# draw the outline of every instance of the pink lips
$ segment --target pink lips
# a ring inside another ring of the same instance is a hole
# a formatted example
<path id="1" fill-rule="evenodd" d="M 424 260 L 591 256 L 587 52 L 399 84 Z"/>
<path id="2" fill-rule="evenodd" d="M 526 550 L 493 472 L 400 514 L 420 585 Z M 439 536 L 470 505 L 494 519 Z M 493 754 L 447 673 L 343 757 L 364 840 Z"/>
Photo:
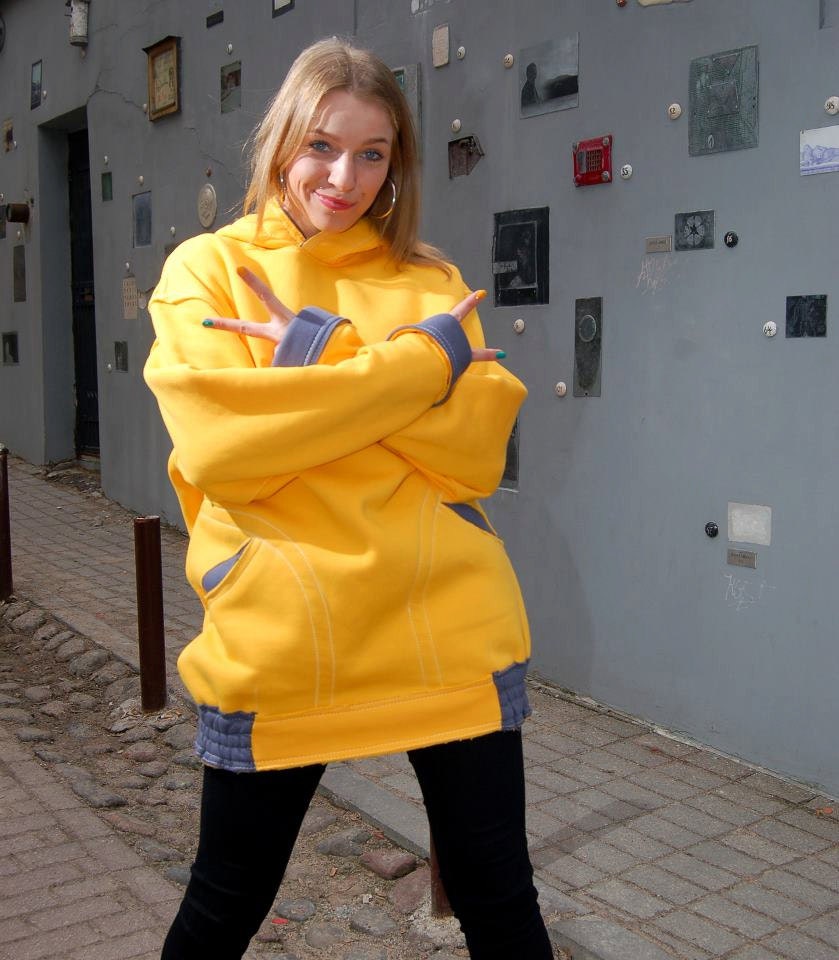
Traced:
<path id="1" fill-rule="evenodd" d="M 351 208 L 354 204 L 353 202 L 345 201 L 330 195 L 325 195 L 321 193 L 316 193 L 316 195 L 322 204 L 331 210 L 338 211 L 344 211 Z"/>

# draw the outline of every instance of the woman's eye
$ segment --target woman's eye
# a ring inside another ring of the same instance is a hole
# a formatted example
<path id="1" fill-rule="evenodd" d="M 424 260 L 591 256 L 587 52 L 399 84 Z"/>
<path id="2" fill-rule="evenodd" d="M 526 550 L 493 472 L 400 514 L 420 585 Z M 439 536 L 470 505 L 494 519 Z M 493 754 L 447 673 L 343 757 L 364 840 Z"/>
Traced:
<path id="1" fill-rule="evenodd" d="M 328 152 L 330 148 L 329 144 L 326 142 L 321 140 L 312 141 L 309 145 L 310 149 L 316 152 Z"/>
<path id="2" fill-rule="evenodd" d="M 377 150 L 373 149 L 365 150 L 361 155 L 364 159 L 372 162 L 376 162 L 383 159 L 383 155 Z"/>

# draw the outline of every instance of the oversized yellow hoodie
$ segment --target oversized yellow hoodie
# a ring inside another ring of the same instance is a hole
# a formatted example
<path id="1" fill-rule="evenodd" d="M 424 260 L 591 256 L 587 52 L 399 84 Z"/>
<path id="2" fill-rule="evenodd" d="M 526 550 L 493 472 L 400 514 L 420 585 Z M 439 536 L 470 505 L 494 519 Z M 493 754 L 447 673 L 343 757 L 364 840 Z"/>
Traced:
<path id="1" fill-rule="evenodd" d="M 498 362 L 470 363 L 470 347 L 484 344 L 474 313 L 461 327 L 447 311 L 469 292 L 458 272 L 423 266 L 395 266 L 378 232 L 364 219 L 343 234 L 319 234 L 307 240 L 274 202 L 258 235 L 252 214 L 217 232 L 188 239 L 170 255 L 149 306 L 157 336 L 144 372 L 174 443 L 169 470 L 190 535 L 186 574 L 206 609 L 202 632 L 181 653 L 178 670 L 199 707 L 198 754 L 206 763 L 232 770 L 263 770 L 399 751 L 520 726 L 529 711 L 524 685 L 530 640 L 520 594 L 508 557 L 477 502 L 494 491 L 502 473 L 508 435 L 526 391 Z M 297 315 L 277 351 L 271 342 L 202 327 L 208 316 L 266 319 L 264 305 L 235 272 L 242 265 L 256 273 Z"/>

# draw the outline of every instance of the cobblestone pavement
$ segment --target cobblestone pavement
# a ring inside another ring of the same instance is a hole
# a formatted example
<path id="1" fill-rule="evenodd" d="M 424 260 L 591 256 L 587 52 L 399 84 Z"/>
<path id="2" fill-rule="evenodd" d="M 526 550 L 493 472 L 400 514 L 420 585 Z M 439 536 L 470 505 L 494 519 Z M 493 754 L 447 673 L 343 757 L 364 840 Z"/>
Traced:
<path id="1" fill-rule="evenodd" d="M 166 623 L 172 712 L 157 720 L 140 715 L 131 697 L 137 658 L 132 515 L 68 473 L 46 478 L 42 471 L 12 457 L 9 470 L 15 591 L 24 604 L 10 620 L 0 607 L 0 630 L 15 635 L 20 650 L 0 676 L 6 710 L 24 710 L 32 719 L 10 716 L 0 723 L 0 890 L 0 959 L 17 960 L 55 955 L 88 960 L 151 958 L 176 904 L 189 851 L 179 850 L 180 860 L 155 860 L 171 831 L 166 821 L 194 808 L 197 792 L 185 745 L 174 731 L 192 723 L 174 668 L 175 656 L 198 627 L 199 609 L 182 577 L 185 538 L 175 529 L 163 528 Z M 533 683 L 534 716 L 526 728 L 528 827 L 534 864 L 554 940 L 576 960 L 839 960 L 839 803 L 803 785 L 794 784 Z M 276 925 L 295 952 L 263 940 L 252 948 L 259 957 L 333 956 L 342 960 L 465 955 L 457 942 L 424 932 L 422 910 L 412 919 L 394 908 L 390 890 L 406 879 L 347 884 L 347 894 L 320 896 L 337 876 L 370 877 L 357 852 L 346 862 L 315 850 L 279 894 L 312 902 L 317 915 Z M 427 831 L 415 781 L 404 755 L 331 765 L 313 815 L 337 818 L 312 845 L 341 834 L 370 854 L 427 853 Z M 86 761 L 99 764 L 95 778 L 74 772 L 72 757 L 49 758 L 61 723 L 50 703 L 65 702 L 85 731 L 73 693 L 100 718 Z M 361 909 L 378 910 L 398 925 L 408 917 L 413 939 L 358 931 L 351 923 Z M 100 807 L 83 789 L 89 780 L 121 797 L 132 793 L 165 798 L 133 809 Z M 50 677 L 46 700 L 26 697 L 32 682 L 16 679 L 27 656 Z M 311 946 L 306 932 L 332 924 L 333 945 Z M 418 905 L 427 876 L 421 863 L 413 875 Z M 56 636 L 64 632 L 73 652 L 61 661 Z M 166 770 L 151 778 L 136 768 L 165 761 Z M 120 747 L 107 751 L 101 734 L 121 739 Z M 62 941 L 62 934 L 93 937 L 82 944 Z M 43 727 L 52 742 L 23 731 Z M 78 900 L 91 917 L 67 908 Z M 91 669 L 97 650 L 107 658 Z M 150 741 L 158 753 L 140 748 Z"/>

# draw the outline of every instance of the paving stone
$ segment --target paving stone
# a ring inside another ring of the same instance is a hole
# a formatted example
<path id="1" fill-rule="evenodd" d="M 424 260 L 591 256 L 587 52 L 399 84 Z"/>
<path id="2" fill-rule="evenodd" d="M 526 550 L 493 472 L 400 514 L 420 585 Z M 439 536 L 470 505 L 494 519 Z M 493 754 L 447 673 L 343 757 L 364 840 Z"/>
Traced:
<path id="1" fill-rule="evenodd" d="M 123 743 L 130 744 L 143 741 L 149 741 L 154 739 L 155 735 L 153 731 L 147 727 L 136 724 L 127 728 L 121 732 L 121 739 Z"/>
<path id="2" fill-rule="evenodd" d="M 711 865 L 687 853 L 677 852 L 660 859 L 656 865 L 707 890 L 716 891 L 729 887 L 738 882 L 738 877 L 730 872 Z"/>
<path id="3" fill-rule="evenodd" d="M 63 627 L 54 621 L 48 621 L 38 628 L 33 635 L 33 640 L 40 643 L 49 639 L 61 631 Z"/>
<path id="4" fill-rule="evenodd" d="M 2 611 L 2 618 L 7 621 L 11 621 L 22 615 L 31 609 L 31 604 L 25 601 L 16 600 L 10 603 L 5 604 L 1 607 Z"/>
<path id="5" fill-rule="evenodd" d="M 36 686 L 30 686 L 23 689 L 22 693 L 25 698 L 31 702 L 36 703 L 43 703 L 50 699 L 51 693 L 49 686 L 41 685 Z"/>
<path id="6" fill-rule="evenodd" d="M 136 772 L 140 775 L 152 779 L 156 779 L 162 777 L 168 770 L 168 763 L 158 760 L 152 761 L 140 764 L 136 768 Z"/>
<path id="7" fill-rule="evenodd" d="M 330 856 L 347 858 L 360 856 L 363 851 L 362 843 L 355 839 L 351 833 L 346 831 L 326 838 L 318 842 L 315 849 L 320 853 Z"/>
<path id="8" fill-rule="evenodd" d="M 574 960 L 657 960 L 671 960 L 671 955 L 641 936 L 611 921 L 592 916 L 555 921 L 549 925 L 549 934 L 553 942 L 570 953 Z"/>
<path id="9" fill-rule="evenodd" d="M 160 754 L 160 749 L 154 742 L 146 741 L 138 741 L 129 745 L 124 751 L 124 756 L 133 761 L 139 763 L 148 762 L 159 758 Z"/>
<path id="10" fill-rule="evenodd" d="M 118 829 L 122 831 L 131 833 L 146 837 L 152 837 L 157 834 L 158 828 L 153 824 L 135 817 L 126 814 L 120 811 L 112 810 L 106 810 L 100 815 Z"/>
<path id="11" fill-rule="evenodd" d="M 20 702 L 20 697 L 15 695 L 0 693 L 0 708 L 11 707 L 18 705 Z"/>
<path id="12" fill-rule="evenodd" d="M 777 930 L 779 925 L 775 920 L 735 903 L 721 895 L 712 895 L 693 904 L 691 910 L 717 923 L 733 929 L 747 939 L 758 940 Z"/>
<path id="13" fill-rule="evenodd" d="M 88 677 L 111 659 L 110 654 L 105 650 L 98 648 L 94 648 L 70 660 L 67 667 L 68 671 L 72 676 L 79 677 Z"/>
<path id="14" fill-rule="evenodd" d="M 643 931 L 653 937 L 658 942 L 672 949 L 671 956 L 676 957 L 680 960 L 712 960 L 712 954 L 694 944 L 672 935 L 658 928 L 649 929 L 644 924 Z"/>
<path id="15" fill-rule="evenodd" d="M 308 899 L 302 898 L 296 899 L 283 899 L 275 903 L 274 912 L 276 916 L 297 922 L 303 922 L 314 916 L 316 912 L 316 907 L 315 903 Z"/>
<path id="16" fill-rule="evenodd" d="M 86 722 L 81 721 L 68 724 L 65 728 L 65 732 L 74 739 L 82 741 L 90 740 L 98 734 L 99 730 Z"/>
<path id="17" fill-rule="evenodd" d="M 788 864 L 785 869 L 791 872 L 795 873 L 839 893 L 839 870 L 820 859 L 809 858 Z"/>
<path id="18" fill-rule="evenodd" d="M 327 949 L 346 942 L 348 939 L 348 935 L 344 928 L 338 924 L 326 922 L 312 924 L 308 929 L 305 936 L 306 943 L 314 949 Z"/>
<path id="19" fill-rule="evenodd" d="M 758 945 L 749 945 L 731 955 L 730 960 L 779 960 L 779 955 L 775 953 L 771 953 Z"/>
<path id="20" fill-rule="evenodd" d="M 184 887 L 188 884 L 191 874 L 191 870 L 189 866 L 179 864 L 167 868 L 164 872 L 166 878 Z M 273 960 L 279 960 L 279 958 L 273 958 Z"/>
<path id="21" fill-rule="evenodd" d="M 357 945 L 352 947 L 342 955 L 342 960 L 387 960 L 388 955 L 386 949 L 370 945 Z"/>
<path id="22" fill-rule="evenodd" d="M 685 799 L 703 791 L 699 788 L 670 777 L 662 771 L 661 766 L 656 768 L 646 769 L 629 777 L 631 782 L 670 799 L 679 800 Z"/>
<path id="23" fill-rule="evenodd" d="M 775 950 L 791 960 L 837 960 L 837 953 L 833 948 L 794 930 L 784 930 L 766 940 L 762 945 L 771 950 Z"/>
<path id="24" fill-rule="evenodd" d="M 757 811 L 765 815 L 771 815 L 785 809 L 788 805 L 782 801 L 771 797 L 751 787 L 744 786 L 744 781 L 729 782 L 718 788 L 715 793 L 735 803 Z"/>
<path id="25" fill-rule="evenodd" d="M 178 752 L 171 757 L 172 763 L 194 770 L 200 770 L 203 766 L 201 761 L 191 749 Z"/>
<path id="26" fill-rule="evenodd" d="M 635 862 L 635 858 L 611 844 L 599 839 L 591 839 L 573 850 L 573 856 L 583 862 L 606 874 L 618 874 L 631 867 Z"/>
<path id="27" fill-rule="evenodd" d="M 721 843 L 732 847 L 746 854 L 775 865 L 781 865 L 795 859 L 795 853 L 787 848 L 757 835 L 745 828 L 739 828 L 721 839 Z"/>
<path id="28" fill-rule="evenodd" d="M 572 856 L 566 855 L 552 860 L 545 865 L 543 869 L 549 876 L 554 878 L 569 888 L 579 888 L 603 880 L 605 876 L 603 872 L 587 865 Z"/>
<path id="29" fill-rule="evenodd" d="M 98 701 L 89 694 L 79 691 L 75 691 L 68 694 L 68 703 L 83 710 L 89 710 L 94 708 L 98 705 Z"/>
<path id="30" fill-rule="evenodd" d="M 744 854 L 717 840 L 710 840 L 695 845 L 684 852 L 701 860 L 728 871 L 742 878 L 746 878 L 756 876 L 766 869 L 766 863 Z"/>
<path id="31" fill-rule="evenodd" d="M 91 779 L 80 778 L 71 782 L 71 789 L 82 799 L 95 808 L 111 808 L 125 805 L 127 801 L 121 796 Z"/>
<path id="32" fill-rule="evenodd" d="M 818 815 L 802 808 L 795 808 L 778 814 L 777 819 L 823 838 L 834 844 L 839 844 L 839 820 Z"/>
<path id="33" fill-rule="evenodd" d="M 676 911 L 653 920 L 654 925 L 665 931 L 699 946 L 713 956 L 721 956 L 743 944 L 743 938 L 722 928 L 706 919 L 684 911 Z"/>
<path id="34" fill-rule="evenodd" d="M 687 798 L 684 803 L 703 811 L 710 816 L 730 823 L 737 826 L 746 826 L 762 818 L 761 814 L 753 809 L 739 805 L 715 794 L 705 794 L 695 797 Z"/>
<path id="35" fill-rule="evenodd" d="M 803 930 L 811 935 L 824 941 L 839 950 L 839 911 L 835 911 L 831 913 L 815 919 L 804 925 Z"/>
<path id="36" fill-rule="evenodd" d="M 178 776 L 172 776 L 164 777 L 161 781 L 163 788 L 168 791 L 175 792 L 184 791 L 192 789 L 194 785 L 194 780 L 184 775 Z"/>
<path id="37" fill-rule="evenodd" d="M 619 779 L 603 784 L 600 788 L 604 793 L 626 802 L 642 811 L 648 811 L 655 810 L 667 804 L 667 799 L 662 796 L 623 779 Z"/>
<path id="38" fill-rule="evenodd" d="M 351 916 L 350 925 L 352 930 L 373 937 L 385 937 L 395 932 L 398 928 L 393 919 L 382 909 L 369 905 L 363 905 Z"/>
<path id="39" fill-rule="evenodd" d="M 731 824 L 727 821 L 722 820 L 709 816 L 696 808 L 685 803 L 674 803 L 663 808 L 660 812 L 661 816 L 699 835 L 710 838 L 719 836 L 731 831 Z"/>
<path id="40" fill-rule="evenodd" d="M 66 662 L 84 653 L 87 644 L 80 638 L 76 636 L 72 636 L 59 646 L 55 654 L 56 659 L 60 662 Z"/>
<path id="41" fill-rule="evenodd" d="M 740 780 L 742 786 L 760 791 L 774 797 L 796 804 L 811 800 L 816 795 L 814 790 L 797 786 L 765 773 L 755 773 Z"/>
<path id="42" fill-rule="evenodd" d="M 662 842 L 673 848 L 685 848 L 697 843 L 702 840 L 701 836 L 685 829 L 656 814 L 648 814 L 633 821 L 632 825 L 633 829 Z"/>
<path id="43" fill-rule="evenodd" d="M 156 862 L 179 861 L 183 860 L 183 855 L 177 850 L 159 843 L 151 838 L 143 838 L 137 842 L 137 847 L 141 850 L 152 860 Z"/>
<path id="44" fill-rule="evenodd" d="M 627 871 L 623 878 L 630 881 L 656 896 L 675 904 L 682 905 L 692 902 L 706 895 L 705 889 L 687 881 L 653 864 L 646 864 Z"/>
<path id="45" fill-rule="evenodd" d="M 768 871 L 760 877 L 761 884 L 772 889 L 780 892 L 818 910 L 826 910 L 836 908 L 839 904 L 839 892 L 827 889 L 791 872 L 776 869 Z"/>
<path id="46" fill-rule="evenodd" d="M 193 747 L 196 737 L 196 729 L 194 724 L 190 723 L 179 723 L 164 732 L 162 741 L 175 750 L 180 750 Z"/>
<path id="47" fill-rule="evenodd" d="M 69 712 L 70 708 L 69 704 L 64 701 L 58 700 L 54 700 L 44 703 L 40 708 L 41 713 L 52 718 L 59 719 L 64 717 Z"/>
<path id="48" fill-rule="evenodd" d="M 527 791 L 533 782 L 547 789 L 554 795 L 572 793 L 580 790 L 584 787 L 584 783 L 558 773 L 554 770 L 547 767 L 535 766 L 527 769 Z"/>
<path id="49" fill-rule="evenodd" d="M 423 866 L 395 882 L 388 895 L 390 901 L 397 910 L 406 915 L 414 913 L 423 901 L 430 888 L 430 872 L 427 866 Z"/>
<path id="50" fill-rule="evenodd" d="M 600 883 L 593 884 L 587 888 L 586 893 L 637 918 L 644 919 L 649 919 L 667 911 L 671 908 L 671 904 L 657 896 L 649 894 L 619 879 L 611 879 Z"/>
<path id="51" fill-rule="evenodd" d="M 18 728 L 15 732 L 16 737 L 21 741 L 26 743 L 43 742 L 51 742 L 54 738 L 53 734 L 49 731 L 35 726 L 29 726 Z"/>
<path id="52" fill-rule="evenodd" d="M 55 634 L 46 641 L 43 646 L 43 649 L 50 652 L 59 648 L 70 639 L 74 637 L 73 631 L 63 630 Z"/>
<path id="53" fill-rule="evenodd" d="M 365 851 L 360 858 L 361 863 L 379 877 L 388 880 L 395 880 L 410 873 L 416 869 L 417 861 L 415 856 L 404 851 L 396 849 L 397 850 L 375 850 Z"/>
<path id="54" fill-rule="evenodd" d="M 325 807 L 314 806 L 309 809 L 304 819 L 300 829 L 300 834 L 307 836 L 320 832 L 335 823 L 337 819 L 337 815 Z"/>
<path id="55" fill-rule="evenodd" d="M 801 830 L 789 824 L 775 820 L 767 820 L 750 826 L 750 831 L 801 854 L 812 854 L 831 846 L 831 841 L 812 833 Z"/>
<path id="56" fill-rule="evenodd" d="M 91 678 L 96 683 L 102 686 L 106 686 L 111 684 L 128 676 L 133 676 L 133 671 L 131 667 L 123 661 L 113 658 L 92 673 Z"/>
<path id="57" fill-rule="evenodd" d="M 14 723 L 20 723 L 24 724 L 31 723 L 34 719 L 34 715 L 29 711 L 25 709 L 17 707 L 5 707 L 0 710 L 0 721 L 8 721 Z"/>
<path id="58" fill-rule="evenodd" d="M 756 882 L 750 882 L 737 885 L 725 891 L 725 896 L 733 901 L 774 918 L 784 924 L 795 924 L 813 915 L 814 909 L 789 898 L 778 892 L 767 888 Z"/>
<path id="59" fill-rule="evenodd" d="M 51 748 L 37 747 L 34 750 L 35 755 L 40 759 L 46 763 L 63 763 L 67 760 L 64 755 L 55 751 Z"/>
<path id="60" fill-rule="evenodd" d="M 45 612 L 37 608 L 34 608 L 13 619 L 10 618 L 11 626 L 14 631 L 26 634 L 32 631 L 46 622 L 47 616 Z"/>
<path id="61" fill-rule="evenodd" d="M 667 855 L 672 852 L 673 848 L 641 833 L 626 825 L 621 825 L 613 829 L 605 830 L 600 836 L 611 844 L 639 859 L 646 860 L 652 860 Z"/>

